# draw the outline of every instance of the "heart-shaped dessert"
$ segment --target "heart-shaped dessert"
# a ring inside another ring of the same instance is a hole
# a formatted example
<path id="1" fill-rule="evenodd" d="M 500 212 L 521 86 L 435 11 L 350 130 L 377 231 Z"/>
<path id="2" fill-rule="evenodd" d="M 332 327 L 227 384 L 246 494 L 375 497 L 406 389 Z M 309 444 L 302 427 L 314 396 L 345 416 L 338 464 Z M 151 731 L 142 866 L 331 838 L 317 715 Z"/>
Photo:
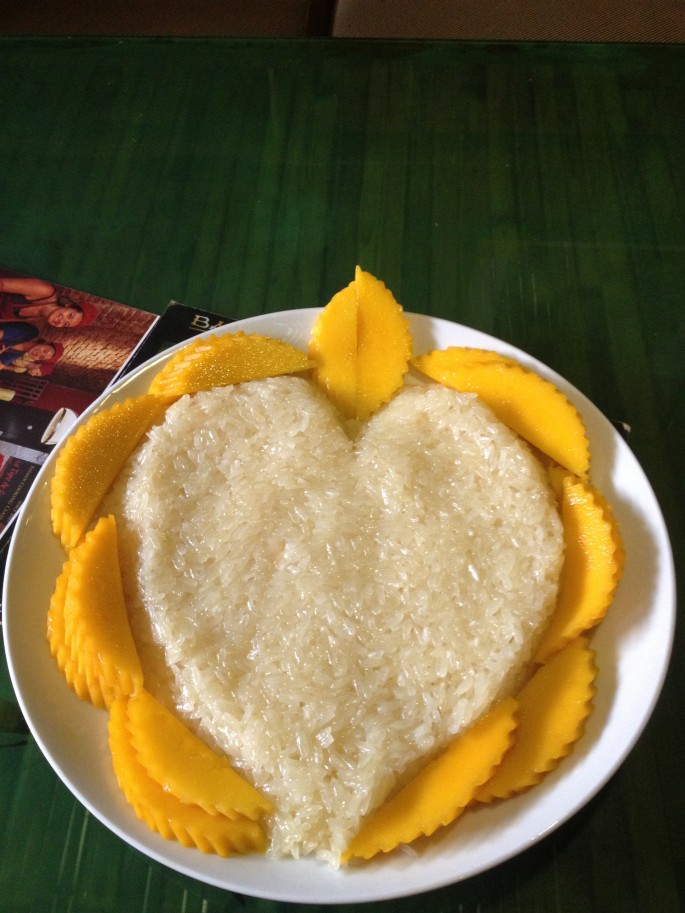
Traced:
<path id="1" fill-rule="evenodd" d="M 344 423 L 313 383 L 298 377 L 275 377 L 181 397 L 151 431 L 111 493 L 107 507 L 120 517 L 125 590 L 148 686 L 173 705 L 200 734 L 223 751 L 274 803 L 269 846 L 274 854 L 298 856 L 314 852 L 336 862 L 365 815 L 504 694 L 517 687 L 555 602 L 563 549 L 560 518 L 542 468 L 525 443 L 474 396 L 431 384 L 406 386 L 366 423 Z"/>

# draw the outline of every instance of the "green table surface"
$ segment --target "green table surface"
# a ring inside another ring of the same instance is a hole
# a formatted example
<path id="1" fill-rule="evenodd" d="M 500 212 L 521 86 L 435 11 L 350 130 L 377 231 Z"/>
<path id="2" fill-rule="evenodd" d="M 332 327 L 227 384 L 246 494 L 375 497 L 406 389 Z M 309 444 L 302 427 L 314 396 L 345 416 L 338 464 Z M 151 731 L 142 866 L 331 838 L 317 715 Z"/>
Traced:
<path id="1" fill-rule="evenodd" d="M 0 264 L 158 312 L 172 298 L 237 317 L 322 304 L 351 279 L 357 262 L 384 280 L 407 309 L 456 320 L 513 343 L 565 375 L 611 419 L 631 424 L 630 444 L 658 494 L 679 566 L 683 555 L 685 392 L 685 47 L 244 40 L 90 39 L 0 39 Z M 371 905 L 379 910 L 544 913 L 674 913 L 685 907 L 685 746 L 683 629 L 678 625 L 671 667 L 658 706 L 635 749 L 609 783 L 572 820 L 515 859 L 468 881 L 413 898 Z M 132 850 L 84 810 L 57 778 L 28 734 L 0 732 L 0 912 L 5 913 L 154 913 L 285 910 L 289 905 L 227 893 L 175 873 Z M 0 671 L 0 707 L 5 720 L 12 718 L 13 691 L 3 662 Z"/>

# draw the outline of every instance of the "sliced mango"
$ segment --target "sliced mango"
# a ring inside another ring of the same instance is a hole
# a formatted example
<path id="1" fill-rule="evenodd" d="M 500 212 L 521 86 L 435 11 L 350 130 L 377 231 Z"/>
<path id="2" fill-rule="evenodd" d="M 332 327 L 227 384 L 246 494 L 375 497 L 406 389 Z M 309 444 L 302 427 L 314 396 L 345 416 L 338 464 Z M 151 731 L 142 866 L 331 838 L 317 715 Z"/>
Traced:
<path id="1" fill-rule="evenodd" d="M 603 494 L 595 488 L 592 489 L 596 503 L 601 506 L 604 512 L 604 517 L 611 527 L 615 550 L 616 572 L 616 586 L 620 581 L 624 570 L 626 555 L 622 534 L 612 506 Z"/>
<path id="2" fill-rule="evenodd" d="M 184 802 L 198 805 L 209 815 L 221 814 L 231 818 L 246 817 L 253 820 L 272 810 L 272 805 L 264 796 L 236 772 L 225 759 L 214 752 L 147 691 L 143 690 L 130 700 L 128 707 L 128 724 L 131 742 L 135 749 L 138 759 L 153 780 Z"/>
<path id="3" fill-rule="evenodd" d="M 67 662 L 71 661 L 71 652 L 65 638 L 64 607 L 71 565 L 68 559 L 62 566 L 62 570 L 57 578 L 55 588 L 51 597 L 47 620 L 47 635 L 51 654 L 58 664 L 60 671 L 64 671 Z"/>
<path id="4" fill-rule="evenodd" d="M 590 462 L 590 452 L 584 424 L 575 406 L 551 383 L 511 359 L 502 357 L 485 360 L 480 349 L 474 357 L 473 350 L 461 347 L 451 347 L 444 350 L 437 350 L 413 359 L 411 363 L 420 372 L 445 385 L 461 391 L 475 393 L 489 406 L 498 418 L 544 454 L 582 478 L 587 478 Z"/>
<path id="5" fill-rule="evenodd" d="M 247 335 L 241 332 L 197 339 L 177 352 L 152 380 L 148 393 L 178 396 L 263 378 L 306 371 L 313 367 L 314 363 L 307 355 L 282 340 L 255 334 Z"/>
<path id="6" fill-rule="evenodd" d="M 51 485 L 51 516 L 53 529 L 65 548 L 69 549 L 76 545 L 89 525 L 103 497 L 140 439 L 163 415 L 170 400 L 163 397 L 145 395 L 128 399 L 94 415 L 67 440 L 58 457 Z"/>
<path id="7" fill-rule="evenodd" d="M 184 803 L 153 780 L 139 761 L 130 740 L 128 725 L 128 699 L 120 699 L 113 702 L 110 708 L 109 729 L 109 741 L 116 778 L 127 800 L 138 816 L 149 828 L 168 840 L 176 840 L 186 847 L 194 846 L 204 853 L 215 853 L 223 857 L 254 852 L 263 852 L 266 845 L 265 835 L 259 824 L 246 818 L 230 819 L 222 815 L 211 815 L 197 805 Z"/>
<path id="8" fill-rule="evenodd" d="M 357 320 L 358 306 L 356 280 L 333 296 L 317 319 L 312 330 L 309 351 L 316 364 L 312 378 L 345 417 L 356 417 L 357 411 Z"/>
<path id="9" fill-rule="evenodd" d="M 498 798 L 507 798 L 535 786 L 569 754 L 582 734 L 585 722 L 591 711 L 596 671 L 593 652 L 585 637 L 578 637 L 539 668 L 518 694 L 518 725 L 513 745 L 491 777 L 477 792 L 475 798 L 479 802 L 489 802 Z"/>
<path id="10" fill-rule="evenodd" d="M 445 752 L 424 768 L 402 789 L 372 813 L 357 835 L 352 839 L 341 860 L 345 862 L 356 856 L 367 860 L 380 852 L 389 852 L 401 844 L 407 844 L 421 836 L 429 836 L 439 828 L 453 822 L 470 803 L 476 791 L 490 776 L 510 748 L 517 723 L 517 701 L 510 697 L 503 700 L 451 744 Z"/>
<path id="11" fill-rule="evenodd" d="M 49 605 L 47 624 L 47 635 L 51 653 L 68 684 L 82 701 L 90 701 L 95 707 L 105 708 L 105 701 L 99 682 L 88 678 L 85 672 L 80 670 L 77 662 L 72 659 L 70 647 L 66 640 L 64 608 L 71 569 L 71 561 L 66 561 L 57 579 L 55 588 Z"/>
<path id="12" fill-rule="evenodd" d="M 106 706 L 117 698 L 137 693 L 143 687 L 143 673 L 129 624 L 121 580 L 115 522 L 113 516 L 101 518 L 96 525 L 70 553 L 69 572 L 64 599 L 64 642 L 70 653 L 71 660 L 88 683 L 99 686 Z"/>
<path id="13" fill-rule="evenodd" d="M 520 363 L 513 358 L 496 351 L 471 347 L 459 347 L 459 359 L 462 366 L 474 367 L 482 365 L 507 365 L 520 366 Z"/>
<path id="14" fill-rule="evenodd" d="M 565 545 L 564 561 L 560 577 L 557 605 L 536 652 L 535 662 L 542 663 L 580 634 L 596 626 L 605 615 L 612 601 L 621 576 L 625 557 L 619 528 L 612 511 L 603 496 L 588 483 L 568 473 L 560 473 L 552 469 L 553 485 L 559 493 Z"/>
<path id="15" fill-rule="evenodd" d="M 310 354 L 316 363 L 314 379 L 345 416 L 362 421 L 367 419 L 401 387 L 411 355 L 412 337 L 402 309 L 386 286 L 373 276 L 357 267 L 354 281 L 331 299 L 318 318 L 313 328 L 310 343 Z"/>
<path id="16" fill-rule="evenodd" d="M 546 465 L 546 470 L 550 485 L 555 495 L 560 508 L 563 499 L 564 483 L 564 479 L 570 474 L 567 470 L 555 463 L 551 462 Z"/>
<path id="17" fill-rule="evenodd" d="M 412 339 L 407 321 L 402 309 L 386 286 L 372 275 L 357 267 L 355 277 L 358 299 L 357 328 L 357 419 L 366 420 L 399 389 L 407 372 L 412 351 Z"/>

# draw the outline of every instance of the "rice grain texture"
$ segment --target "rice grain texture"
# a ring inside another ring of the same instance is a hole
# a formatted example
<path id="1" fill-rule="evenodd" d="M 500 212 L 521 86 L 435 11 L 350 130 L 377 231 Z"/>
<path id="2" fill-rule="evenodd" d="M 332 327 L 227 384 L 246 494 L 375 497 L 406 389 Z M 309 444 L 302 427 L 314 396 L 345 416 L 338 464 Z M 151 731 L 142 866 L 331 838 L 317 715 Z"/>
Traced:
<path id="1" fill-rule="evenodd" d="M 561 524 L 543 470 L 526 445 L 473 396 L 435 385 L 407 386 L 366 425 L 346 429 L 325 399 L 305 379 L 281 376 L 181 398 L 139 448 L 109 501 L 120 517 L 125 584 L 146 672 L 181 716 L 271 798 L 277 809 L 270 822 L 271 853 L 278 856 L 316 855 L 334 864 L 366 813 L 518 682 L 555 600 L 563 546 Z"/>

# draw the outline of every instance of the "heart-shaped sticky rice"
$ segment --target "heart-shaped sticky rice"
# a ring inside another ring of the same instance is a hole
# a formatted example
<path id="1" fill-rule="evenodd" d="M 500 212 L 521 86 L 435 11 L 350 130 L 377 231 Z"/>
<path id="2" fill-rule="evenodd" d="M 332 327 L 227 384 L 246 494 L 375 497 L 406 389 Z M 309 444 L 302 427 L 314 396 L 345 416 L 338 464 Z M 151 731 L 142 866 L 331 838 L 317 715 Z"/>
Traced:
<path id="1" fill-rule="evenodd" d="M 273 802 L 271 852 L 296 856 L 313 852 L 336 861 L 367 812 L 502 695 L 514 689 L 535 647 L 539 630 L 554 605 L 563 545 L 559 517 L 542 468 L 524 443 L 473 396 L 435 385 L 407 386 L 363 426 L 346 429 L 324 397 L 304 378 L 280 377 L 209 391 L 180 399 L 148 436 L 111 498 L 122 515 L 125 584 L 148 683 L 153 679 L 156 652 L 171 674 L 169 698 L 204 737 L 219 746 Z"/>

